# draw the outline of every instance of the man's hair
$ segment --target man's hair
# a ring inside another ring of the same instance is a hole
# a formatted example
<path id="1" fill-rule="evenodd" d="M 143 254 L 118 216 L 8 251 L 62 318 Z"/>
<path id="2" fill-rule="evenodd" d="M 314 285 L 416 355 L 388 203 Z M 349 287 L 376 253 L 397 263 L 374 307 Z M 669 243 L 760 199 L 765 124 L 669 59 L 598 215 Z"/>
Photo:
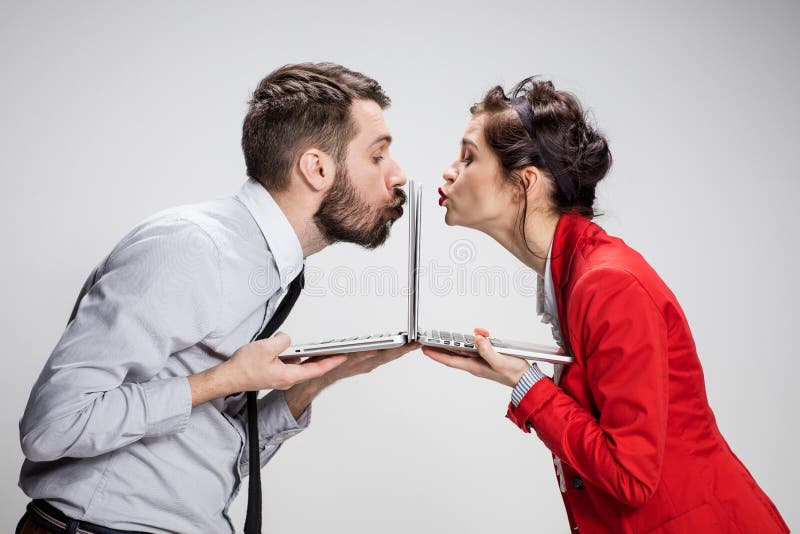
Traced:
<path id="1" fill-rule="evenodd" d="M 338 166 L 346 161 L 347 145 L 358 132 L 350 113 L 352 102 L 361 99 L 373 100 L 383 109 L 390 105 L 390 100 L 376 80 L 333 63 L 303 63 L 286 65 L 272 72 L 261 81 L 254 92 L 243 124 L 242 145 L 248 176 L 258 181 L 271 192 L 283 190 L 288 186 L 291 168 L 302 151 L 310 147 L 316 147 L 331 155 Z"/>

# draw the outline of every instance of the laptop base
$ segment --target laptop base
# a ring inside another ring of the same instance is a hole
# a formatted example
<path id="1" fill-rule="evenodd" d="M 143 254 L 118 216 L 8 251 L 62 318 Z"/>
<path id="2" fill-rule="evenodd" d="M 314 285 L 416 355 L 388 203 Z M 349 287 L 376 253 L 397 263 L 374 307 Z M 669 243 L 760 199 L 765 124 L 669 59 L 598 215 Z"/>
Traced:
<path id="1" fill-rule="evenodd" d="M 295 346 L 291 346 L 278 356 L 282 358 L 293 357 L 321 356 L 393 348 L 405 345 L 409 342 L 408 333 L 400 332 L 329 340 Z"/>
<path id="2" fill-rule="evenodd" d="M 533 361 L 565 364 L 574 362 L 574 357 L 560 353 L 557 347 L 541 345 L 518 341 L 505 340 L 496 338 L 488 338 L 492 345 L 498 353 Z M 423 345 L 446 349 L 468 357 L 478 356 L 478 351 L 474 344 L 474 338 L 470 335 L 434 330 L 427 330 L 418 334 L 417 341 Z"/>

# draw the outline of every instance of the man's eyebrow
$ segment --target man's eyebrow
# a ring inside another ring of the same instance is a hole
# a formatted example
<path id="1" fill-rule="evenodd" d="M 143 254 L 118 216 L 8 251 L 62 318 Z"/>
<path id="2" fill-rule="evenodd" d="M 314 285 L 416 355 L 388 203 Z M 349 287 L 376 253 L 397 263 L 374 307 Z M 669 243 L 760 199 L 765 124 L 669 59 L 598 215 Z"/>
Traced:
<path id="1" fill-rule="evenodd" d="M 373 146 L 377 144 L 382 142 L 386 142 L 387 144 L 391 144 L 392 140 L 392 136 L 388 134 L 384 134 L 379 137 L 373 141 L 369 146 Z"/>
<path id="2" fill-rule="evenodd" d="M 469 139 L 465 138 L 462 138 L 461 143 L 463 145 L 471 145 L 475 150 L 479 150 L 477 144 L 473 141 Z"/>

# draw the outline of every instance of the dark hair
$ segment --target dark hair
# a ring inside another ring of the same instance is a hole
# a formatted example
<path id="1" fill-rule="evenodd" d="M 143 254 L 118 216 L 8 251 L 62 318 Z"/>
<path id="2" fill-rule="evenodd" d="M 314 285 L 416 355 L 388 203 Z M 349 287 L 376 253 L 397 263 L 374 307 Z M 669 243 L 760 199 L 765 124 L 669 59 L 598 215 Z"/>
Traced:
<path id="1" fill-rule="evenodd" d="M 282 66 L 261 80 L 249 103 L 249 109 L 243 124 L 242 145 L 248 176 L 258 181 L 270 191 L 280 191 L 288 186 L 291 167 L 302 149 L 315 146 L 330 154 L 338 165 L 345 163 L 347 144 L 358 133 L 349 113 L 354 100 L 365 99 L 375 101 L 382 109 L 389 106 L 390 100 L 376 80 L 333 63 L 303 63 Z"/>
<path id="2" fill-rule="evenodd" d="M 475 104 L 469 109 L 473 116 L 485 115 L 484 130 L 485 140 L 499 158 L 506 178 L 515 184 L 524 187 L 522 180 L 514 171 L 533 165 L 548 175 L 551 186 L 553 204 L 560 213 L 575 212 L 590 218 L 600 215 L 594 208 L 596 185 L 606 174 L 613 162 L 606 138 L 588 122 L 588 118 L 577 98 L 567 91 L 556 91 L 551 81 L 541 80 L 534 76 L 524 79 L 512 88 L 510 97 L 506 96 L 501 86 L 496 86 L 488 91 L 481 102 Z M 530 137 L 516 112 L 510 105 L 510 99 L 522 94 L 532 107 L 535 119 L 535 140 Z M 576 193 L 573 200 L 560 189 L 542 155 L 542 150 L 547 151 L 547 159 L 554 159 L 564 167 L 566 179 L 573 180 Z M 524 238 L 524 225 L 527 209 L 527 197 L 520 222 Z"/>

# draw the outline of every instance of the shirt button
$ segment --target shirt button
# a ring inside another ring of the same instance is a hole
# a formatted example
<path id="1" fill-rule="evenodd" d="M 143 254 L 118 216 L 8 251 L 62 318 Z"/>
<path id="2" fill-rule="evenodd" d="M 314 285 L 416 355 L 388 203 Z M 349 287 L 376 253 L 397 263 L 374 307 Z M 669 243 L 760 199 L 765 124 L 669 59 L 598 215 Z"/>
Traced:
<path id="1" fill-rule="evenodd" d="M 585 486 L 584 482 L 578 475 L 570 480 L 570 484 L 574 489 L 578 490 L 582 490 L 586 487 Z"/>

